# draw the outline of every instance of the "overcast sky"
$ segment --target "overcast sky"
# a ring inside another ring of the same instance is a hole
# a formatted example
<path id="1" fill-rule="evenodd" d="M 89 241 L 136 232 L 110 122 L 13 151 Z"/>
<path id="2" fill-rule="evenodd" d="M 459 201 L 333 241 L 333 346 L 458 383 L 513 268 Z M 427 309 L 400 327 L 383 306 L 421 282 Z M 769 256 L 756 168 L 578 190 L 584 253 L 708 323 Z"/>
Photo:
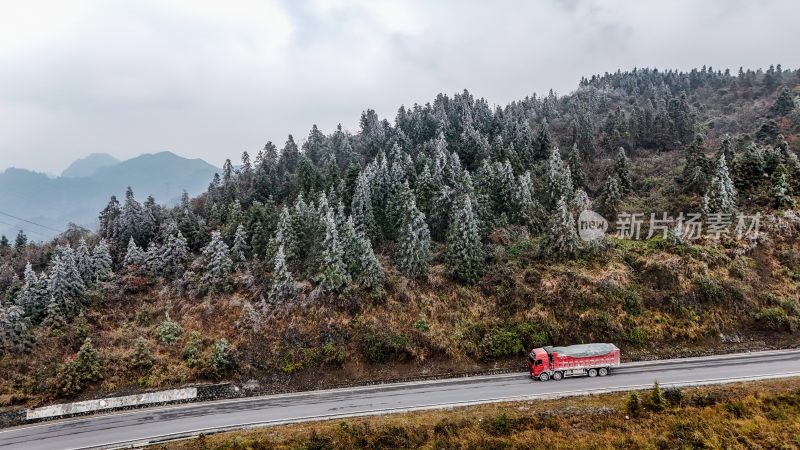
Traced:
<path id="1" fill-rule="evenodd" d="M 73 160 L 93 152 L 107 152 L 121 159 L 165 149 L 220 165 L 226 157 L 236 158 L 245 149 L 255 154 L 268 139 L 282 146 L 288 132 L 303 140 L 314 122 L 328 134 L 338 122 L 355 131 L 361 110 L 370 107 L 392 120 L 399 105 L 430 102 L 437 92 L 454 93 L 464 88 L 496 105 L 553 88 L 562 94 L 573 90 L 581 76 L 637 66 L 687 69 L 705 64 L 718 68 L 763 67 L 776 62 L 795 69 L 800 63 L 797 28 L 800 23 L 800 0 L 641 1 L 562 0 L 505 2 L 475 1 L 220 1 L 0 0 L 0 171 L 10 165 L 58 174 Z"/>

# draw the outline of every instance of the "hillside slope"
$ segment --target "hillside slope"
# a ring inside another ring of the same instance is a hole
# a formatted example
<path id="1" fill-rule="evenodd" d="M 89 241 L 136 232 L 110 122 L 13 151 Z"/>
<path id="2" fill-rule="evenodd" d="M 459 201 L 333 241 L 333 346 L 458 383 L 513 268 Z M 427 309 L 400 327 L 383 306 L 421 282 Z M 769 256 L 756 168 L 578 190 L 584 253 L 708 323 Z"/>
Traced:
<path id="1" fill-rule="evenodd" d="M 255 380 L 267 389 L 278 390 L 523 366 L 525 353 L 536 345 L 607 341 L 619 343 L 625 359 L 795 345 L 800 327 L 800 222 L 795 205 L 800 186 L 798 91 L 800 72 L 777 68 L 732 74 L 705 68 L 685 73 L 639 69 L 584 79 L 571 95 L 530 97 L 496 109 L 465 91 L 452 97 L 441 94 L 430 104 L 400 108 L 393 124 L 366 110 L 357 134 L 338 129 L 328 136 L 314 126 L 301 146 L 290 135 L 281 152 L 270 142 L 252 161 L 247 153 L 236 170 L 228 160 L 203 194 L 170 207 L 138 201 L 133 191 L 105 205 L 96 235 L 71 230 L 46 245 L 1 246 L 0 283 L 3 372 L 10 374 L 0 385 L 5 404 L 33 403 L 208 380 Z M 610 223 L 606 234 L 590 242 L 579 238 L 580 217 L 587 209 L 601 213 Z M 642 214 L 638 237 L 630 213 Z M 170 174 L 153 172 L 163 184 Z"/>

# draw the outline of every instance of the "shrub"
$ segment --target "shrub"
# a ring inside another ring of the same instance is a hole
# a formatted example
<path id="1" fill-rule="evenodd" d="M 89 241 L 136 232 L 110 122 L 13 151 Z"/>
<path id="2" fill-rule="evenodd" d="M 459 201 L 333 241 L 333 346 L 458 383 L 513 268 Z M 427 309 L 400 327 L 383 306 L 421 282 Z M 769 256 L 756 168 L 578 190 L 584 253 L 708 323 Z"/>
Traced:
<path id="1" fill-rule="evenodd" d="M 699 276 L 693 280 L 694 289 L 698 297 L 701 301 L 712 303 L 720 302 L 725 299 L 725 292 L 721 284 L 717 280 L 704 276 Z"/>
<path id="2" fill-rule="evenodd" d="M 496 359 L 507 356 L 516 355 L 524 352 L 525 348 L 516 330 L 499 327 L 494 327 L 485 335 L 481 343 L 481 348 L 485 357 L 492 359 Z"/>
<path id="3" fill-rule="evenodd" d="M 639 327 L 634 327 L 629 330 L 626 335 L 625 338 L 628 342 L 637 347 L 642 347 L 646 345 L 649 341 L 649 337 L 646 331 Z"/>
<path id="4" fill-rule="evenodd" d="M 141 337 L 137 339 L 134 350 L 129 358 L 129 366 L 132 368 L 150 368 L 153 364 L 153 358 L 146 340 Z"/>
<path id="5" fill-rule="evenodd" d="M 772 331 L 791 331 L 794 327 L 793 322 L 784 309 L 780 307 L 769 307 L 762 310 L 755 314 L 754 319 L 758 327 L 763 330 Z"/>
<path id="6" fill-rule="evenodd" d="M 628 394 L 626 402 L 626 413 L 632 417 L 638 417 L 642 412 L 643 408 L 640 397 L 636 391 L 633 391 Z"/>
<path id="7" fill-rule="evenodd" d="M 196 331 L 192 331 L 189 336 L 186 344 L 181 352 L 181 356 L 186 362 L 188 367 L 193 368 L 199 364 L 200 360 L 200 355 L 202 350 L 203 342 L 202 336 Z"/>
<path id="8" fill-rule="evenodd" d="M 508 416 L 506 413 L 502 413 L 485 422 L 484 423 L 484 428 L 489 433 L 496 436 L 509 436 L 513 430 L 512 420 Z"/>
<path id="9" fill-rule="evenodd" d="M 77 367 L 83 381 L 88 382 L 97 381 L 103 379 L 103 366 L 98 353 L 93 346 L 90 338 L 86 338 L 79 351 L 77 354 L 76 359 Z"/>
<path id="10" fill-rule="evenodd" d="M 172 321 L 168 313 L 165 319 L 159 326 L 157 332 L 161 341 L 168 344 L 177 341 L 183 331 L 182 327 L 176 322 Z"/>
<path id="11" fill-rule="evenodd" d="M 653 411 L 662 411 L 667 408 L 669 404 L 658 382 L 656 381 L 650 393 L 648 401 L 648 408 Z"/>
<path id="12" fill-rule="evenodd" d="M 229 355 L 230 350 L 228 341 L 224 338 L 222 338 L 217 340 L 213 343 L 208 362 L 208 369 L 214 376 L 221 377 L 227 373 L 231 366 Z"/>
<path id="13" fill-rule="evenodd" d="M 360 353 L 364 356 L 366 360 L 372 363 L 383 363 L 392 360 L 407 360 L 412 354 L 411 342 L 408 337 L 402 334 L 396 334 L 387 330 L 376 330 L 371 328 L 367 328 L 361 332 L 358 341 L 358 346 Z"/>

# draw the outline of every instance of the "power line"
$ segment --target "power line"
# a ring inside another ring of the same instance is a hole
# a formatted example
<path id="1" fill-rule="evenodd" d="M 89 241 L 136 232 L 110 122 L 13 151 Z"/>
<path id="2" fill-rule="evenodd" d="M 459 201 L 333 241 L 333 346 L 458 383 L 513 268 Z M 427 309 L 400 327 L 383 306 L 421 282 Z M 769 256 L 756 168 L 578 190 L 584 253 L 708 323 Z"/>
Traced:
<path id="1" fill-rule="evenodd" d="M 0 211 L 0 215 L 2 215 L 10 217 L 14 219 L 18 220 L 34 225 L 41 227 L 45 229 L 59 233 L 60 233 L 64 230 L 59 230 L 51 227 L 34 222 L 26 219 L 15 216 L 11 214 Z"/>
<path id="2" fill-rule="evenodd" d="M 19 226 L 19 224 L 11 224 L 0 220 L 0 224 L 8 226 L 14 228 L 20 229 L 29 233 L 37 234 L 38 235 L 47 239 L 50 239 L 51 237 L 35 230 L 24 230 L 24 228 Z M 15 236 L 11 236 L 8 238 L 12 238 Z"/>

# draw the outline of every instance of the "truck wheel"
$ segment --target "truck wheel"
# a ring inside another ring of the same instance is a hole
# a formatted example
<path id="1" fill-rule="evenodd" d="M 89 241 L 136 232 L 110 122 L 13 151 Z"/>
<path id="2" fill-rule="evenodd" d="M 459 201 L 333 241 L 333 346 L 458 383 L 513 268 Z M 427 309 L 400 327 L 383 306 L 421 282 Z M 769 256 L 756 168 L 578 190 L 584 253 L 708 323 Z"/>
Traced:
<path id="1" fill-rule="evenodd" d="M 563 373 L 561 372 L 555 372 L 553 375 L 553 380 L 558 381 L 562 380 L 563 378 Z"/>
<path id="2" fill-rule="evenodd" d="M 589 377 L 593 377 L 597 376 L 597 370 L 593 368 L 592 368 L 588 370 L 588 375 Z"/>
<path id="3" fill-rule="evenodd" d="M 543 381 L 548 381 L 550 378 L 550 376 L 545 372 L 544 372 L 539 375 L 539 380 L 545 382 Z"/>
<path id="4" fill-rule="evenodd" d="M 607 368 L 603 367 L 598 370 L 598 374 L 601 376 L 605 376 L 608 375 L 609 372 Z"/>

